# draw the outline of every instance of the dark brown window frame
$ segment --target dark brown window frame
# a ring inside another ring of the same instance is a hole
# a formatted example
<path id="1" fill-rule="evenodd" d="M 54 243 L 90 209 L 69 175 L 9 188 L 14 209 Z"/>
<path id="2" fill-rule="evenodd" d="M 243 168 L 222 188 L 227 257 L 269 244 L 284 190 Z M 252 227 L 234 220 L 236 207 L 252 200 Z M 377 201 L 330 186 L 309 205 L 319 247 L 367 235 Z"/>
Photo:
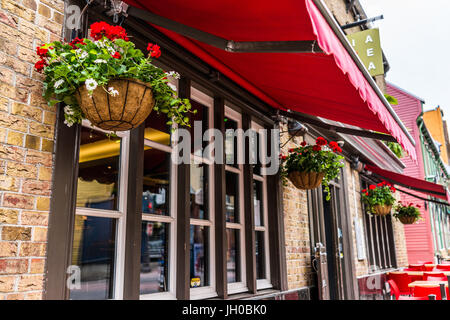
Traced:
<path id="1" fill-rule="evenodd" d="M 64 123 L 62 108 L 58 108 L 58 117 L 55 148 L 55 166 L 48 235 L 48 256 L 47 260 L 45 294 L 45 299 L 68 299 L 68 292 L 66 286 L 67 268 L 70 264 L 75 210 L 76 187 L 81 125 L 68 127 Z M 205 67 L 204 63 L 148 26 L 144 27 L 141 22 L 130 19 L 127 29 L 132 29 L 140 35 L 134 39 L 148 39 L 144 42 L 155 42 L 160 44 L 166 54 L 162 57 L 161 62 L 170 66 L 184 75 L 180 80 L 179 93 L 181 97 L 189 97 L 190 83 L 194 81 L 214 93 L 214 127 L 224 132 L 224 105 L 226 99 L 241 110 L 244 128 L 250 126 L 251 119 L 264 124 L 265 128 L 270 129 L 275 127 L 274 121 L 263 113 L 270 108 L 229 80 L 216 81 L 198 70 Z M 139 230 L 142 218 L 140 213 L 142 186 L 140 173 L 143 166 L 143 146 L 144 127 L 140 126 L 130 132 L 130 157 L 128 167 L 129 177 L 138 183 L 128 183 L 127 195 L 126 240 L 123 299 L 139 299 L 139 273 L 140 261 L 135 257 L 140 255 L 140 233 L 134 230 Z M 277 190 L 272 196 L 268 196 L 269 218 L 270 258 L 272 290 L 287 290 L 287 273 L 284 248 L 284 227 L 281 204 L 282 198 L 279 175 L 267 176 L 268 190 Z M 189 256 L 185 249 L 189 244 L 189 207 L 189 198 L 189 170 L 189 165 L 182 165 L 178 167 L 177 235 L 176 254 L 176 272 L 178 276 L 176 280 L 176 299 L 189 299 Z M 225 208 L 225 172 L 224 165 L 215 164 L 214 179 L 217 194 L 223 195 L 215 198 L 215 232 L 216 248 L 216 288 L 219 298 L 228 299 L 227 287 L 226 270 L 226 255 Z M 257 294 L 253 222 L 253 188 L 245 188 L 245 230 L 246 244 L 243 256 L 247 260 L 246 264 L 247 284 L 250 295 Z M 252 180 L 251 165 L 244 165 L 244 187 Z M 88 10 L 90 19 L 108 21 L 107 17 Z M 219 75 L 212 69 L 207 67 L 211 74 Z M 177 59 L 180 53 L 184 60 Z"/>

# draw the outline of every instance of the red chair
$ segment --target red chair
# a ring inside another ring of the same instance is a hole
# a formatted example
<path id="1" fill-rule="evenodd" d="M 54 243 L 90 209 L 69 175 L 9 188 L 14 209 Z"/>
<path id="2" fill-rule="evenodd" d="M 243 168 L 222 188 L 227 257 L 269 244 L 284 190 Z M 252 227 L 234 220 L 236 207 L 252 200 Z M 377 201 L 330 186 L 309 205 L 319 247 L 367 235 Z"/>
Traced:
<path id="1" fill-rule="evenodd" d="M 406 272 L 402 272 L 400 273 L 390 273 L 388 277 L 389 279 L 387 280 L 393 280 L 397 286 L 401 295 L 411 295 L 411 291 L 408 285 L 411 281 L 411 280 L 407 273 Z"/>
<path id="2" fill-rule="evenodd" d="M 439 286 L 415 286 L 413 290 L 413 296 L 416 297 L 428 297 L 428 295 L 432 294 L 436 295 L 436 300 L 442 300 L 442 298 Z"/>
<path id="3" fill-rule="evenodd" d="M 428 266 L 424 265 L 424 271 L 433 271 L 434 267 L 432 266 Z"/>
<path id="4" fill-rule="evenodd" d="M 401 270 L 404 271 L 421 271 L 423 270 L 418 270 L 414 268 L 405 268 Z"/>
<path id="5" fill-rule="evenodd" d="M 393 295 L 395 296 L 395 300 L 428 300 L 430 299 L 426 296 L 422 297 L 416 297 L 402 296 L 400 295 L 400 291 L 398 287 L 395 282 L 396 281 L 390 280 L 386 281 L 388 282 L 390 289 L 390 293 L 391 297 Z"/>
<path id="6" fill-rule="evenodd" d="M 417 264 L 424 264 L 422 265 L 428 264 L 432 264 L 435 262 L 429 261 L 418 261 Z"/>
<path id="7" fill-rule="evenodd" d="M 413 270 L 410 271 L 425 271 L 425 267 L 424 264 L 409 264 L 408 268 Z"/>
<path id="8" fill-rule="evenodd" d="M 447 281 L 447 277 L 442 273 L 432 273 L 424 272 L 423 275 L 423 280 L 426 281 Z"/>

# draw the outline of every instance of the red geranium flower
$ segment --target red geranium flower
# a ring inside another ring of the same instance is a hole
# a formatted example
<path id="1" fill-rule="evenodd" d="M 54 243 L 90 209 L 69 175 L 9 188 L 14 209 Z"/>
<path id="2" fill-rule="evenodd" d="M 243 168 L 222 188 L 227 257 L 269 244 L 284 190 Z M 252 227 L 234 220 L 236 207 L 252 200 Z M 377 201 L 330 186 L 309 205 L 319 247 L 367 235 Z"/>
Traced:
<path id="1" fill-rule="evenodd" d="M 318 137 L 316 140 L 316 145 L 321 146 L 326 145 L 327 143 L 326 139 L 325 139 L 322 137 Z"/>
<path id="2" fill-rule="evenodd" d="M 158 58 L 161 56 L 160 46 L 159 48 L 159 46 L 155 44 L 149 43 L 147 49 L 149 52 L 151 57 Z"/>
<path id="3" fill-rule="evenodd" d="M 100 40 L 102 37 L 107 35 L 108 34 L 111 27 L 108 23 L 101 21 L 103 22 L 96 22 L 94 23 L 90 26 L 91 30 L 90 36 L 95 40 Z"/>
<path id="4" fill-rule="evenodd" d="M 288 150 L 290 153 L 294 151 L 294 148 L 291 148 Z"/>
<path id="5" fill-rule="evenodd" d="M 396 192 L 396 189 L 393 187 L 390 188 L 391 192 Z"/>
<path id="6" fill-rule="evenodd" d="M 338 147 L 339 146 L 337 142 L 333 141 L 329 142 L 330 149 L 331 147 L 332 149 Z"/>
<path id="7" fill-rule="evenodd" d="M 363 189 L 362 192 L 365 193 L 367 192 L 367 189 Z"/>
<path id="8" fill-rule="evenodd" d="M 420 205 L 416 205 L 417 208 L 421 208 L 421 206 Z"/>
<path id="9" fill-rule="evenodd" d="M 382 183 L 378 183 L 377 186 L 380 187 L 384 185 Z"/>
<path id="10" fill-rule="evenodd" d="M 47 64 L 47 62 L 46 61 L 42 59 L 37 62 L 36 61 L 35 68 L 38 72 L 41 72 Z"/>
<path id="11" fill-rule="evenodd" d="M 340 152 L 338 153 L 342 152 L 342 150 L 339 146 L 335 146 L 337 147 L 333 148 L 333 152 Z"/>
<path id="12" fill-rule="evenodd" d="M 304 142 L 301 142 L 301 146 L 304 146 L 302 147 L 306 146 L 307 142 L 306 144 L 306 141 L 302 141 Z"/>
<path id="13" fill-rule="evenodd" d="M 315 145 L 314 147 L 313 145 L 313 150 L 316 151 L 321 151 L 322 147 L 319 145 Z"/>
<path id="14" fill-rule="evenodd" d="M 120 59 L 121 57 L 120 53 L 116 51 L 114 55 L 112 55 L 113 58 Z"/>
<path id="15" fill-rule="evenodd" d="M 37 55 L 41 57 L 42 59 L 47 55 L 48 51 L 48 49 L 46 48 L 42 48 L 42 45 L 40 48 L 39 46 L 36 50 Z"/>
<path id="16" fill-rule="evenodd" d="M 368 196 L 369 196 L 369 193 L 367 191 L 365 195 Z"/>
<path id="17" fill-rule="evenodd" d="M 369 189 L 372 190 L 376 189 L 376 186 L 375 185 L 371 185 L 370 184 Z"/>
<path id="18" fill-rule="evenodd" d="M 76 44 L 86 45 L 87 44 L 83 41 L 86 39 L 81 39 L 77 37 L 76 38 L 72 40 L 69 44 L 74 49 L 78 48 L 77 47 Z"/>

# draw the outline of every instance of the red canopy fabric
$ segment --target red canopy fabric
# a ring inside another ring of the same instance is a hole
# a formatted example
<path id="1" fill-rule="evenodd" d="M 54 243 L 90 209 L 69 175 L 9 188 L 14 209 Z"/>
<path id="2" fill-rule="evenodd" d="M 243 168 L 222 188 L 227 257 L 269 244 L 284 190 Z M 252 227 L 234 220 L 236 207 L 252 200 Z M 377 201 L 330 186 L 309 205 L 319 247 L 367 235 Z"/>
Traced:
<path id="1" fill-rule="evenodd" d="M 333 120 L 392 135 L 412 158 L 416 160 L 415 148 L 404 132 L 378 96 L 312 0 L 301 1 L 297 0 L 274 1 L 254 0 L 241 1 L 237 0 L 199 0 L 195 1 L 175 0 L 125 0 L 128 4 L 223 38 L 236 41 L 290 41 L 315 40 L 325 53 L 231 53 L 183 36 L 163 28 L 155 26 L 160 31 L 250 92 L 275 108 L 288 109 Z"/>
<path id="2" fill-rule="evenodd" d="M 446 188 L 442 185 L 415 178 L 401 174 L 382 169 L 378 167 L 370 165 L 366 165 L 366 169 L 376 174 L 393 183 L 404 186 L 409 187 L 419 192 L 438 198 L 442 199 L 449 202 L 448 193 Z"/>

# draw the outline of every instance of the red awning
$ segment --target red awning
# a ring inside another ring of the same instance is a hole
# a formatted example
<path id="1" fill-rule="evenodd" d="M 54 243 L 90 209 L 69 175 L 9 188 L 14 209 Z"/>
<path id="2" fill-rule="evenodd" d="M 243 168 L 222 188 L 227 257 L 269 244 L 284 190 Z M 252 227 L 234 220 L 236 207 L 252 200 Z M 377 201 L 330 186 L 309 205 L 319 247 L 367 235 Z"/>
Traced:
<path id="1" fill-rule="evenodd" d="M 365 168 L 369 171 L 392 183 L 409 188 L 433 197 L 442 199 L 450 203 L 449 199 L 447 189 L 442 185 L 415 178 L 401 174 L 382 169 L 378 167 L 370 165 L 366 165 Z"/>
<path id="2" fill-rule="evenodd" d="M 287 53 L 273 52 L 243 53 L 229 52 L 154 25 L 157 29 L 241 86 L 275 108 L 288 109 L 333 120 L 392 135 L 412 158 L 416 159 L 415 149 L 408 132 L 400 122 L 388 109 L 388 103 L 378 95 L 357 65 L 345 47 L 312 0 L 271 1 L 251 0 L 244 1 L 236 0 L 199 0 L 195 1 L 175 0 L 124 0 L 130 5 L 211 34 L 237 42 L 244 41 L 316 41 L 324 53 Z"/>

